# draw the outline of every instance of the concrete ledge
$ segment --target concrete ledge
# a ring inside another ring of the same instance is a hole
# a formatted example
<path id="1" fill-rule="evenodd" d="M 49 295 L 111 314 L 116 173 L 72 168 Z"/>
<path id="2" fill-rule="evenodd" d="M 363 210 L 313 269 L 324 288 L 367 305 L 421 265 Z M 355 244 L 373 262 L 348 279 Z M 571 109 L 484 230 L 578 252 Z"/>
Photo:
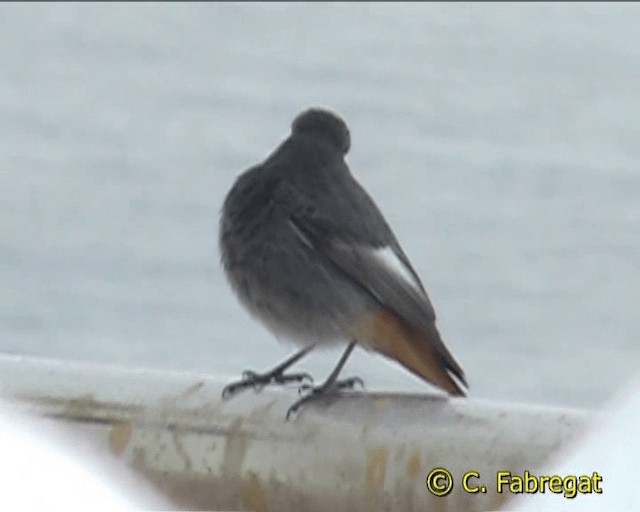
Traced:
<path id="1" fill-rule="evenodd" d="M 244 392 L 223 403 L 220 395 L 226 379 L 183 373 L 122 369 L 101 365 L 0 356 L 1 395 L 18 400 L 21 407 L 68 425 L 149 478 L 166 495 L 184 509 L 320 512 L 332 511 L 482 511 L 496 509 L 510 496 L 496 493 L 496 472 L 501 469 L 520 473 L 537 468 L 586 425 L 590 417 L 586 411 L 494 403 L 426 395 L 352 393 L 308 406 L 292 422 L 284 422 L 285 411 L 297 396 L 296 389 L 265 389 L 262 393 Z M 432 467 L 446 467 L 454 476 L 455 487 L 447 497 L 435 497 L 426 490 L 425 479 Z M 476 469 L 487 493 L 466 494 L 459 483 L 463 473 Z"/>

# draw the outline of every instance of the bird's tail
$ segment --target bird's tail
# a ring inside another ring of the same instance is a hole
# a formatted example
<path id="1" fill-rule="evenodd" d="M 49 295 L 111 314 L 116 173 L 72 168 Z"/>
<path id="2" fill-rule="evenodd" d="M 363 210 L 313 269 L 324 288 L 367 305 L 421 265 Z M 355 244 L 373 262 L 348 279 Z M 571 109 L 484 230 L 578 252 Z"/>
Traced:
<path id="1" fill-rule="evenodd" d="M 392 311 L 386 309 L 379 311 L 360 324 L 354 333 L 357 339 L 361 340 L 371 348 L 398 362 L 410 371 L 424 380 L 441 388 L 454 396 L 466 396 L 467 383 L 462 369 L 445 346 L 435 325 L 427 332 L 413 328 Z"/>

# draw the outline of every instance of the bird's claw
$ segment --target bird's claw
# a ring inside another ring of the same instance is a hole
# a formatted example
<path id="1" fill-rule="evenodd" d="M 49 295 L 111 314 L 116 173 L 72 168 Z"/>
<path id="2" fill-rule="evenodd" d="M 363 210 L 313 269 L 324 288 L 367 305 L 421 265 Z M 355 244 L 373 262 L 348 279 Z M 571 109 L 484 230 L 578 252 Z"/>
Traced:
<path id="1" fill-rule="evenodd" d="M 360 377 L 354 377 L 349 378 L 336 382 L 336 386 L 338 390 L 347 389 L 354 389 L 357 385 L 362 389 L 366 388 L 364 382 Z"/>
<path id="2" fill-rule="evenodd" d="M 280 372 L 269 372 L 262 374 L 249 370 L 243 370 L 241 380 L 231 383 L 224 388 L 222 394 L 224 400 L 238 391 L 249 387 L 253 388 L 255 392 L 260 392 L 266 386 L 272 384 L 278 384 L 283 385 L 290 382 L 300 382 L 304 385 L 308 385 L 313 382 L 313 378 L 310 374 L 306 372 L 287 374 Z"/>
<path id="3" fill-rule="evenodd" d="M 244 370 L 242 373 L 242 380 L 254 380 L 259 378 L 259 375 L 255 372 L 251 370 Z"/>
<path id="4" fill-rule="evenodd" d="M 314 379 L 309 373 L 305 372 L 299 372 L 301 373 L 285 374 L 281 374 L 275 378 L 275 382 L 279 384 L 283 384 L 291 382 L 298 382 L 302 383 L 301 386 L 308 386 L 313 383 Z"/>
<path id="5" fill-rule="evenodd" d="M 286 416 L 287 422 L 295 412 L 304 404 L 315 399 L 323 397 L 345 389 L 352 389 L 357 385 L 364 389 L 364 381 L 359 377 L 353 377 L 323 384 L 319 386 L 314 386 L 308 383 L 302 384 L 299 388 L 299 393 L 302 397 L 292 404 L 287 411 Z"/>

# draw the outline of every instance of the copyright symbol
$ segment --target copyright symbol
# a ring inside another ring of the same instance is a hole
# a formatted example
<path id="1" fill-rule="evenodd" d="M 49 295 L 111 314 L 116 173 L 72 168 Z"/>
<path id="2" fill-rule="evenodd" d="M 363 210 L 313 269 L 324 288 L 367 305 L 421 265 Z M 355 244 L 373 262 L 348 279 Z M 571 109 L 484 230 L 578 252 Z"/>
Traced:
<path id="1" fill-rule="evenodd" d="M 453 485 L 453 476 L 447 469 L 440 467 L 436 467 L 429 472 L 426 479 L 426 486 L 429 492 L 435 496 L 440 497 L 447 496 L 452 491 Z"/>

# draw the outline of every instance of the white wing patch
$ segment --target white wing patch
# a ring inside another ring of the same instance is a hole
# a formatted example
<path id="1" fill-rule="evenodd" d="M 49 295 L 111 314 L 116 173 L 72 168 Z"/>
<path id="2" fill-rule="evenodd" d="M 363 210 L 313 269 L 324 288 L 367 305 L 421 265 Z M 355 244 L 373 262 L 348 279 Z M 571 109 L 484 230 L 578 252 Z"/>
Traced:
<path id="1" fill-rule="evenodd" d="M 388 269 L 403 279 L 409 285 L 422 294 L 422 290 L 418 282 L 404 263 L 400 260 L 391 247 L 387 246 L 382 248 L 376 249 L 374 251 L 375 256 L 381 260 Z"/>
<path id="2" fill-rule="evenodd" d="M 296 225 L 291 219 L 287 219 L 290 226 L 296 234 L 301 240 L 302 242 L 310 248 L 313 248 L 313 244 L 311 242 L 304 234 Z"/>

